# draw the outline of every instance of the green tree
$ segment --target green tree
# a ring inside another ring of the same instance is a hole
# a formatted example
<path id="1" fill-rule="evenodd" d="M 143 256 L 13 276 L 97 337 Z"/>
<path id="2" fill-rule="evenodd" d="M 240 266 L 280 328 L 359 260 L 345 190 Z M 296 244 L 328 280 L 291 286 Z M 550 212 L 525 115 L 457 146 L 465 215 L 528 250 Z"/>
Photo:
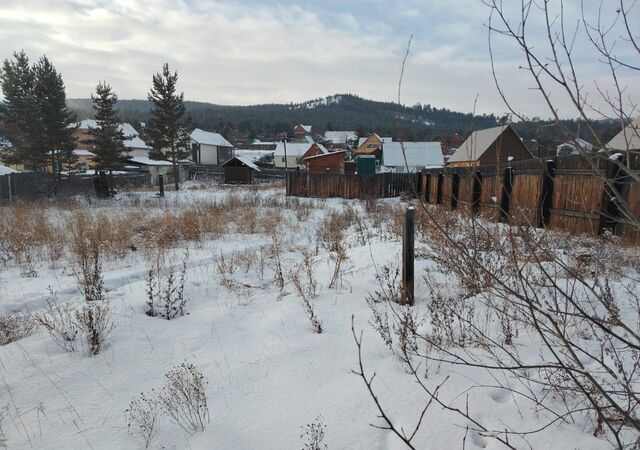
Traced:
<path id="1" fill-rule="evenodd" d="M 120 121 L 118 112 L 115 108 L 117 101 L 117 96 L 109 84 L 100 81 L 96 87 L 96 96 L 92 95 L 93 108 L 95 112 L 95 117 L 98 127 L 92 131 L 92 136 L 91 143 L 93 144 L 94 162 L 96 170 L 109 172 L 110 178 L 112 177 L 112 172 L 122 168 L 122 160 L 127 158 L 129 150 L 124 145 L 125 136 L 120 126 Z"/>
<path id="2" fill-rule="evenodd" d="M 69 126 L 75 121 L 75 116 L 66 104 L 66 96 L 64 83 L 61 76 L 46 56 L 42 56 L 34 66 L 33 71 L 35 79 L 34 88 L 35 102 L 37 106 L 38 122 L 41 132 L 37 135 L 38 143 L 38 153 L 42 152 L 49 157 L 53 173 L 57 181 L 62 167 L 72 165 L 77 159 L 73 152 L 75 141 L 72 134 L 73 128 Z"/>
<path id="3" fill-rule="evenodd" d="M 38 110 L 34 89 L 36 78 L 25 51 L 13 53 L 13 60 L 6 59 L 0 71 L 0 82 L 4 99 L 2 127 L 2 133 L 12 144 L 13 150 L 4 158 L 7 163 L 16 164 L 24 164 L 27 169 L 43 169 L 46 163 L 47 155 L 39 146 L 38 136 L 40 136 Z"/>
<path id="4" fill-rule="evenodd" d="M 188 147 L 190 128 L 190 124 L 185 115 L 184 96 L 182 92 L 178 94 L 176 88 L 178 77 L 177 72 L 171 73 L 168 64 L 164 63 L 162 73 L 153 74 L 152 87 L 148 95 L 148 100 L 152 103 L 151 117 L 145 131 L 151 141 L 153 150 L 150 154 L 151 159 L 167 159 L 172 163 L 173 167 L 175 189 L 179 190 L 179 177 L 178 162 L 189 157 L 190 153 Z"/>

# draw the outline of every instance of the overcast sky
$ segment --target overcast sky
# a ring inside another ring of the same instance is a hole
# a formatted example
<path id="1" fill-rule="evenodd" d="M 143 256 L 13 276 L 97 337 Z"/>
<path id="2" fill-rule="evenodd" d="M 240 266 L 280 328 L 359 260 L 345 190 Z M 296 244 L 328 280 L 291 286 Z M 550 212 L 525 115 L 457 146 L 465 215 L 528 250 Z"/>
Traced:
<path id="1" fill-rule="evenodd" d="M 298 102 L 338 93 L 351 93 L 377 100 L 396 100 L 401 61 L 410 35 L 414 36 L 403 85 L 402 102 L 408 104 L 419 102 L 466 112 L 471 111 L 478 94 L 477 112 L 503 114 L 507 109 L 497 94 L 491 73 L 487 39 L 488 8 L 479 0 L 264 0 L 223 1 L 203 0 L 0 0 L 0 59 L 8 58 L 14 50 L 25 49 L 33 61 L 45 53 L 63 75 L 69 97 L 89 97 L 99 80 L 105 80 L 113 86 L 120 98 L 146 98 L 152 75 L 166 62 L 180 74 L 179 84 L 187 99 L 223 104 L 250 104 L 276 102 Z M 526 115 L 548 117 L 549 113 L 538 99 L 529 75 L 518 69 L 522 56 L 511 44 L 496 43 L 497 70 L 507 93 Z M 577 60 L 586 88 L 594 89 L 594 80 L 606 83 L 606 67 L 597 63 L 595 56 L 581 47 L 577 45 Z M 638 76 L 625 76 L 621 80 L 631 93 L 640 92 Z M 568 15 L 574 22 L 580 18 L 576 8 L 581 0 L 566 0 Z M 636 24 L 640 23 L 639 6 L 632 13 Z M 557 95 L 557 101 L 567 115 L 564 101 Z"/>

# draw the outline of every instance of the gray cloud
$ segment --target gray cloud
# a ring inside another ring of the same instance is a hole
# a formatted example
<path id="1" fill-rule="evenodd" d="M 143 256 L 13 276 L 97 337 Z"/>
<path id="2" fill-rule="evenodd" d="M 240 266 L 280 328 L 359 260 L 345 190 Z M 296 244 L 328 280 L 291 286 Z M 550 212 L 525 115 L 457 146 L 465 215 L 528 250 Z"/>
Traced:
<path id="1" fill-rule="evenodd" d="M 331 0 L 322 3 L 307 1 L 289 3 L 163 0 L 24 0 L 0 5 L 0 56 L 7 57 L 15 50 L 25 49 L 34 59 L 45 52 L 63 74 L 69 97 L 88 97 L 99 79 L 110 82 L 121 98 L 145 98 L 152 74 L 166 61 L 180 73 L 180 86 L 188 99 L 226 104 L 302 101 L 339 92 L 349 92 L 379 100 L 395 100 L 402 55 L 409 35 L 416 33 L 404 82 L 403 103 L 419 102 L 470 112 L 479 93 L 477 111 L 501 113 L 506 110 L 497 94 L 491 74 L 487 45 L 487 9 L 477 0 L 445 1 L 427 0 L 397 0 L 389 2 L 354 0 L 350 2 Z M 527 77 L 518 67 L 523 59 L 514 47 L 497 41 L 496 50 L 500 56 L 497 68 L 505 90 L 528 115 L 549 116 Z M 597 78 L 604 84 L 606 76 L 593 58 L 581 61 L 588 83 Z M 635 91 L 639 91 L 636 77 L 625 78 Z M 559 104 L 566 110 L 567 102 L 559 99 Z"/>

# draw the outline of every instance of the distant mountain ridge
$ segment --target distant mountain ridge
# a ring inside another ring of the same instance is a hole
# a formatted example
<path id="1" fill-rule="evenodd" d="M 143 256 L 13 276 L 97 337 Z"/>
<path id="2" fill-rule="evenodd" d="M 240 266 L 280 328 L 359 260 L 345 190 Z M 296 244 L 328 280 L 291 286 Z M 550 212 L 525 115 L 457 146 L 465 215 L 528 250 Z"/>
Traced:
<path id="1" fill-rule="evenodd" d="M 187 113 L 191 116 L 195 126 L 205 129 L 229 134 L 232 138 L 239 139 L 272 136 L 283 131 L 291 131 L 293 125 L 300 123 L 312 125 L 314 131 L 323 132 L 327 130 L 353 130 L 363 134 L 373 131 L 383 134 L 396 136 L 401 132 L 406 140 L 436 139 L 440 136 L 458 133 L 467 134 L 474 129 L 495 126 L 498 119 L 493 115 L 474 115 L 419 104 L 412 106 L 399 105 L 395 103 L 370 100 L 350 94 L 338 94 L 300 103 L 232 106 L 190 101 L 185 102 Z M 148 100 L 133 100 L 120 100 L 117 105 L 122 119 L 133 123 L 148 121 L 150 106 Z M 93 116 L 90 99 L 68 99 L 68 106 L 76 112 L 79 119 L 89 118 Z"/>

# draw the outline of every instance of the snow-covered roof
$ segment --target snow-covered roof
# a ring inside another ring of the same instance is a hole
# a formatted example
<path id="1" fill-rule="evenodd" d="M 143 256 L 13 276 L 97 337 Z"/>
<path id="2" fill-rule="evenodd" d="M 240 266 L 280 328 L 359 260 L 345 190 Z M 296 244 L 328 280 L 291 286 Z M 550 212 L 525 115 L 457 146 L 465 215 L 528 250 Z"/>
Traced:
<path id="1" fill-rule="evenodd" d="M 570 154 L 578 154 L 581 152 L 589 152 L 593 150 L 594 146 L 586 140 L 579 138 L 574 139 L 576 140 L 567 141 L 561 144 L 556 147 L 556 153 L 559 155 L 564 151 L 568 150 Z"/>
<path id="2" fill-rule="evenodd" d="M 139 149 L 150 150 L 151 148 L 141 139 L 139 134 L 131 124 L 127 123 L 121 123 L 119 126 L 119 130 L 123 133 L 125 138 L 124 143 L 125 147 L 132 149 Z M 69 128 L 75 128 L 83 130 L 88 130 L 95 129 L 100 127 L 99 123 L 94 119 L 85 119 L 77 123 L 69 125 Z"/>
<path id="3" fill-rule="evenodd" d="M 200 144 L 224 147 L 233 147 L 233 145 L 222 136 L 218 133 L 207 131 L 197 128 L 192 131 L 190 136 L 192 140 Z"/>
<path id="4" fill-rule="evenodd" d="M 385 144 L 388 142 L 392 142 L 393 138 L 391 137 L 381 137 L 374 133 L 372 133 L 370 134 L 377 137 Z M 358 147 L 362 145 L 362 144 L 369 136 L 365 137 L 360 137 L 358 141 Z"/>
<path id="5" fill-rule="evenodd" d="M 228 160 L 221 164 L 221 168 L 225 166 L 235 159 L 239 160 L 242 163 L 248 167 L 259 172 L 260 170 L 250 159 L 238 156 L 234 156 L 234 157 Z"/>
<path id="6" fill-rule="evenodd" d="M 443 155 L 440 142 L 434 141 L 432 142 L 388 142 L 384 144 L 382 160 L 384 166 L 391 167 L 405 167 L 405 154 L 406 156 L 406 165 L 410 167 L 444 166 Z M 404 146 L 404 156 L 402 150 Z"/>
<path id="7" fill-rule="evenodd" d="M 608 143 L 606 147 L 611 150 L 619 150 L 623 151 L 632 150 L 640 150 L 640 117 L 637 117 L 632 123 L 628 125 L 622 130 Z"/>
<path id="8" fill-rule="evenodd" d="M 268 155 L 271 155 L 275 152 L 268 150 L 261 150 L 239 149 L 234 149 L 234 153 L 236 157 L 247 159 L 253 162 L 255 162 Z"/>
<path id="9" fill-rule="evenodd" d="M 8 167 L 1 165 L 0 166 L 0 175 L 7 175 L 13 173 L 18 173 L 18 171 Z"/>
<path id="10" fill-rule="evenodd" d="M 96 155 L 92 152 L 86 149 L 74 149 L 73 152 L 74 155 L 79 156 L 94 156 Z"/>
<path id="11" fill-rule="evenodd" d="M 305 132 L 309 132 L 310 133 L 312 129 L 312 125 L 307 125 L 299 124 L 294 128 L 301 127 Z"/>
<path id="12" fill-rule="evenodd" d="M 357 138 L 357 134 L 353 131 L 326 131 L 324 135 L 325 139 L 335 144 L 343 144 L 350 140 L 354 140 Z"/>
<path id="13" fill-rule="evenodd" d="M 467 138 L 453 155 L 448 160 L 449 163 L 454 162 L 475 161 L 479 159 L 506 130 L 512 126 L 509 125 L 501 125 L 501 126 L 475 131 Z"/>
<path id="14" fill-rule="evenodd" d="M 291 156 L 299 157 L 303 155 L 313 144 L 309 143 L 286 143 L 286 153 L 288 157 Z M 284 150 L 285 146 L 283 142 L 279 142 L 274 152 L 274 156 L 284 156 L 285 152 Z"/>
<path id="15" fill-rule="evenodd" d="M 330 152 L 324 153 L 317 155 L 310 156 L 303 159 L 306 160 L 313 159 L 323 157 L 330 155 L 342 154 L 346 154 L 346 151 L 344 150 L 340 150 L 342 151 Z"/>
<path id="16" fill-rule="evenodd" d="M 155 166 L 171 166 L 172 164 L 171 162 L 163 160 L 155 160 L 147 157 L 139 156 L 135 156 L 128 159 L 127 162 L 132 163 L 144 165 Z"/>

